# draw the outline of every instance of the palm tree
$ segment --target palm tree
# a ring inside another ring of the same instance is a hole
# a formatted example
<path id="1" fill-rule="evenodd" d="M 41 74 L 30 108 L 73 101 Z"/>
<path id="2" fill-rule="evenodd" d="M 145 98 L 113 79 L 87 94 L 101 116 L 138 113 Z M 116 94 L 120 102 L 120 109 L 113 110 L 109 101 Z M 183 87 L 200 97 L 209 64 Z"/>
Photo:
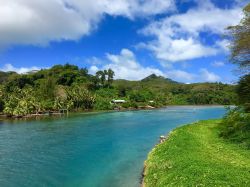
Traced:
<path id="1" fill-rule="evenodd" d="M 108 69 L 107 73 L 108 77 L 108 87 L 110 87 L 112 85 L 114 76 L 115 74 L 113 70 L 112 69 Z"/>

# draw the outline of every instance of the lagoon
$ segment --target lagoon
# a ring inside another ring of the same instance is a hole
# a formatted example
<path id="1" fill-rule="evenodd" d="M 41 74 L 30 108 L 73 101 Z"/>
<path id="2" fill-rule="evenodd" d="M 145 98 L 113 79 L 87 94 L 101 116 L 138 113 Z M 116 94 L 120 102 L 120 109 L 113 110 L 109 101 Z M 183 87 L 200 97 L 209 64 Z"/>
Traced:
<path id="1" fill-rule="evenodd" d="M 160 135 L 164 135 L 173 129 L 181 125 L 199 120 L 219 118 L 223 116 L 226 111 L 224 107 L 216 106 L 175 106 L 156 110 L 138 111 L 114 112 L 94 114 L 76 114 L 65 117 L 54 119 L 10 121 L 0 121 L 0 186 L 9 187 L 29 187 L 33 186 L 40 187 L 72 187 L 100 187 L 138 187 L 143 167 L 143 163 L 151 149 L 158 141 Z"/>

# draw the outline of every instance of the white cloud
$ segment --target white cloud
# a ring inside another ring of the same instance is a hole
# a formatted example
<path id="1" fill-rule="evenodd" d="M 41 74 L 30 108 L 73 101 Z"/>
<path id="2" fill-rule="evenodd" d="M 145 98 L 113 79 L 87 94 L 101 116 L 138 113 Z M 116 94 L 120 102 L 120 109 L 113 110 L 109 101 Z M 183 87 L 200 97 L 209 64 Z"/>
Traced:
<path id="1" fill-rule="evenodd" d="M 190 60 L 196 58 L 209 56 L 217 54 L 217 50 L 207 46 L 203 46 L 200 42 L 191 37 L 186 39 L 182 38 L 178 39 L 162 38 L 161 40 L 155 41 L 146 45 L 146 48 L 153 51 L 155 54 L 156 58 L 157 58 L 162 61 L 173 62 L 188 60 Z"/>
<path id="2" fill-rule="evenodd" d="M 95 10 L 100 11 L 98 12 L 102 11 L 106 14 L 117 16 L 125 16 L 132 19 L 135 17 L 140 16 L 146 16 L 153 15 L 166 12 L 166 10 L 171 10 L 175 9 L 175 1 L 173 0 L 143 0 L 145 1 L 139 0 L 115 0 L 117 1 L 111 0 L 98 0 L 93 3 L 91 3 L 95 8 Z M 72 0 L 78 2 L 75 4 L 82 5 L 81 1 L 77 0 Z M 85 10 L 85 5 L 84 8 Z"/>
<path id="3" fill-rule="evenodd" d="M 228 40 L 224 39 L 222 40 L 217 41 L 215 45 L 221 49 L 222 51 L 223 52 L 228 53 L 229 52 L 229 48 L 230 42 Z"/>
<path id="4" fill-rule="evenodd" d="M 94 57 L 92 57 L 87 59 L 84 61 L 88 64 L 95 65 L 101 65 L 103 63 L 102 60 L 98 59 L 100 58 Z"/>
<path id="5" fill-rule="evenodd" d="M 174 0 L 147 0 L 143 1 L 139 0 L 96 0 L 94 1 L 84 0 L 10 0 L 0 0 L 0 48 L 2 48 L 17 44 L 26 45 L 30 44 L 35 45 L 47 45 L 50 41 L 73 40 L 77 40 L 83 36 L 90 34 L 92 30 L 96 28 L 101 19 L 106 15 L 115 16 L 121 16 L 133 19 L 139 16 L 141 17 L 153 15 L 165 12 L 174 9 Z"/>
<path id="6" fill-rule="evenodd" d="M 96 65 L 92 65 L 89 69 L 90 70 L 88 70 L 90 74 L 94 75 L 99 69 Z"/>
<path id="7" fill-rule="evenodd" d="M 154 74 L 165 77 L 170 78 L 176 81 L 187 83 L 188 82 L 215 82 L 220 80 L 219 76 L 212 72 L 210 72 L 206 69 L 202 69 L 197 73 L 191 73 L 178 69 L 172 69 L 165 71 L 156 68 L 150 67 L 143 67 L 137 60 L 134 53 L 127 49 L 122 49 L 118 55 L 108 53 L 105 60 L 98 59 L 98 62 L 102 61 L 103 65 L 99 64 L 97 65 L 94 63 L 89 69 L 90 74 L 95 74 L 98 70 L 102 70 L 111 68 L 115 73 L 115 79 L 138 80 L 140 80 L 150 75 L 150 74 Z M 95 59 L 97 58 L 92 58 Z"/>
<path id="8" fill-rule="evenodd" d="M 39 70 L 43 68 L 34 66 L 30 67 L 15 67 L 11 64 L 5 64 L 1 69 L 0 67 L 0 71 L 2 71 L 7 72 L 12 71 L 16 72 L 20 74 L 24 74 L 31 71 L 35 70 Z"/>
<path id="9" fill-rule="evenodd" d="M 216 82 L 220 81 L 221 78 L 219 76 L 212 72 L 210 72 L 206 69 L 204 68 L 200 70 L 200 74 L 201 80 L 205 81 L 206 82 Z"/>
<path id="10" fill-rule="evenodd" d="M 221 61 L 216 61 L 210 64 L 213 66 L 216 67 L 221 67 L 225 65 L 225 63 Z"/>
<path id="11" fill-rule="evenodd" d="M 160 70 L 155 68 L 149 67 L 144 67 L 139 63 L 137 61 L 135 56 L 133 52 L 127 49 L 122 49 L 120 53 L 121 54 L 116 55 L 112 54 L 107 54 L 107 56 L 108 64 L 102 66 L 98 68 L 96 65 L 91 66 L 90 69 L 90 73 L 94 74 L 96 71 L 111 68 L 115 73 L 115 79 L 139 80 L 140 80 L 151 74 L 154 74 L 162 76 L 167 76 Z"/>
<path id="12" fill-rule="evenodd" d="M 195 74 L 196 73 L 190 73 L 182 70 L 174 69 L 166 72 L 166 73 L 168 76 L 170 78 L 177 81 L 187 83 L 185 84 L 189 84 L 192 82 L 217 82 L 221 80 L 220 76 L 219 76 L 212 72 L 209 72 L 207 69 L 203 68 L 199 70 L 199 72 Z"/>
<path id="13" fill-rule="evenodd" d="M 182 70 L 169 70 L 171 71 L 167 71 L 166 73 L 168 76 L 170 78 L 176 81 L 185 82 L 190 81 L 194 81 L 194 80 L 196 77 L 196 75 L 187 72 Z"/>
<path id="14" fill-rule="evenodd" d="M 215 55 L 223 50 L 224 51 L 226 47 L 226 41 L 220 39 L 209 45 L 204 41 L 205 37 L 201 37 L 201 33 L 209 33 L 210 35 L 214 34 L 218 35 L 223 33 L 225 28 L 230 25 L 238 23 L 242 16 L 241 9 L 240 7 L 236 7 L 231 9 L 221 9 L 214 6 L 211 2 L 207 0 L 199 3 L 198 7 L 190 9 L 186 13 L 173 15 L 162 19 L 159 21 L 154 21 L 139 32 L 147 36 L 153 36 L 155 39 L 147 43 L 143 43 L 139 44 L 139 47 L 143 47 L 148 49 L 152 51 L 158 59 L 163 61 L 170 62 L 174 62 L 187 60 L 214 55 Z M 214 41 L 210 41 L 210 43 Z"/>

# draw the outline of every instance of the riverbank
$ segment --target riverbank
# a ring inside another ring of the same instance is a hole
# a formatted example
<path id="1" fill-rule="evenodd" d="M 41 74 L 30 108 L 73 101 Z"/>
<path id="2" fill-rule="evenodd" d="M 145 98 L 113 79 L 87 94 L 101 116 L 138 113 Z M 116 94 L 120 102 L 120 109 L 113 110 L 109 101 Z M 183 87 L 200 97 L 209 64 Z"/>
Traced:
<path id="1" fill-rule="evenodd" d="M 131 108 L 133 107 L 127 108 L 116 108 L 112 110 L 85 110 L 61 112 L 55 111 L 57 112 L 50 112 L 50 111 L 42 113 L 36 114 L 31 114 L 19 116 L 11 116 L 4 114 L 0 114 L 0 119 L 17 119 L 38 118 L 47 117 L 54 116 L 52 117 L 59 116 L 73 114 L 81 113 L 86 114 L 94 114 L 98 113 L 113 112 L 121 112 L 132 111 L 147 110 L 151 110 L 163 108 L 167 107 L 168 106 L 162 107 L 153 107 L 148 105 L 148 106 L 141 107 L 137 108 Z"/>
<path id="2" fill-rule="evenodd" d="M 163 108 L 179 106 L 182 107 L 209 107 L 207 106 L 216 107 L 224 107 L 229 106 L 227 107 L 231 107 L 234 105 L 168 105 L 166 106 L 155 107 L 149 106 L 145 106 L 137 108 L 131 108 L 133 107 L 127 108 L 122 108 L 110 110 L 89 110 L 71 111 L 62 113 L 58 112 L 48 112 L 36 114 L 30 114 L 22 116 L 9 116 L 5 114 L 0 114 L 0 120 L 3 119 L 27 119 L 38 118 L 49 117 L 53 117 L 65 115 L 75 114 L 79 113 L 86 114 L 94 114 L 98 113 L 115 112 L 121 112 L 132 111 L 151 110 L 155 110 Z"/>
<path id="3" fill-rule="evenodd" d="M 230 143 L 219 137 L 219 124 L 220 120 L 209 120 L 207 121 L 200 121 L 200 122 L 178 128 L 170 133 L 167 141 L 156 146 L 150 153 L 145 163 L 145 169 L 144 173 L 143 186 L 147 187 L 180 186 L 250 186 L 250 151 L 239 147 L 235 144 Z"/>

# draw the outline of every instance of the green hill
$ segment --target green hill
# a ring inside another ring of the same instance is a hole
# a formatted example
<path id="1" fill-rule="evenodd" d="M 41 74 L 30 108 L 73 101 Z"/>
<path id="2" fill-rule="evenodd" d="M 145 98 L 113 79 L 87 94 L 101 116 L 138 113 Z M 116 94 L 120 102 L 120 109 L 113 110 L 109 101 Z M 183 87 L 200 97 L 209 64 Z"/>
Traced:
<path id="1" fill-rule="evenodd" d="M 173 79 L 166 78 L 162 76 L 158 76 L 154 74 L 152 74 L 148 76 L 141 80 L 141 82 L 148 82 L 163 83 L 178 83 L 178 82 L 171 80 Z"/>
<path id="2" fill-rule="evenodd" d="M 110 70 L 99 71 L 94 75 L 89 74 L 87 69 L 68 64 L 63 65 L 56 65 L 49 69 L 42 69 L 44 70 L 30 72 L 26 74 L 19 74 L 12 72 L 0 72 L 0 112 L 9 115 L 19 115 L 33 113 L 42 113 L 46 111 L 57 111 L 62 108 L 66 108 L 69 110 L 108 110 L 118 107 L 110 104 L 111 99 L 122 99 L 127 102 L 119 106 L 123 108 L 136 108 L 150 105 L 154 107 L 158 107 L 177 104 L 220 104 L 225 105 L 234 104 L 236 100 L 235 86 L 221 83 L 209 83 L 185 84 L 153 74 L 139 81 L 118 80 L 114 80 L 114 72 Z"/>

